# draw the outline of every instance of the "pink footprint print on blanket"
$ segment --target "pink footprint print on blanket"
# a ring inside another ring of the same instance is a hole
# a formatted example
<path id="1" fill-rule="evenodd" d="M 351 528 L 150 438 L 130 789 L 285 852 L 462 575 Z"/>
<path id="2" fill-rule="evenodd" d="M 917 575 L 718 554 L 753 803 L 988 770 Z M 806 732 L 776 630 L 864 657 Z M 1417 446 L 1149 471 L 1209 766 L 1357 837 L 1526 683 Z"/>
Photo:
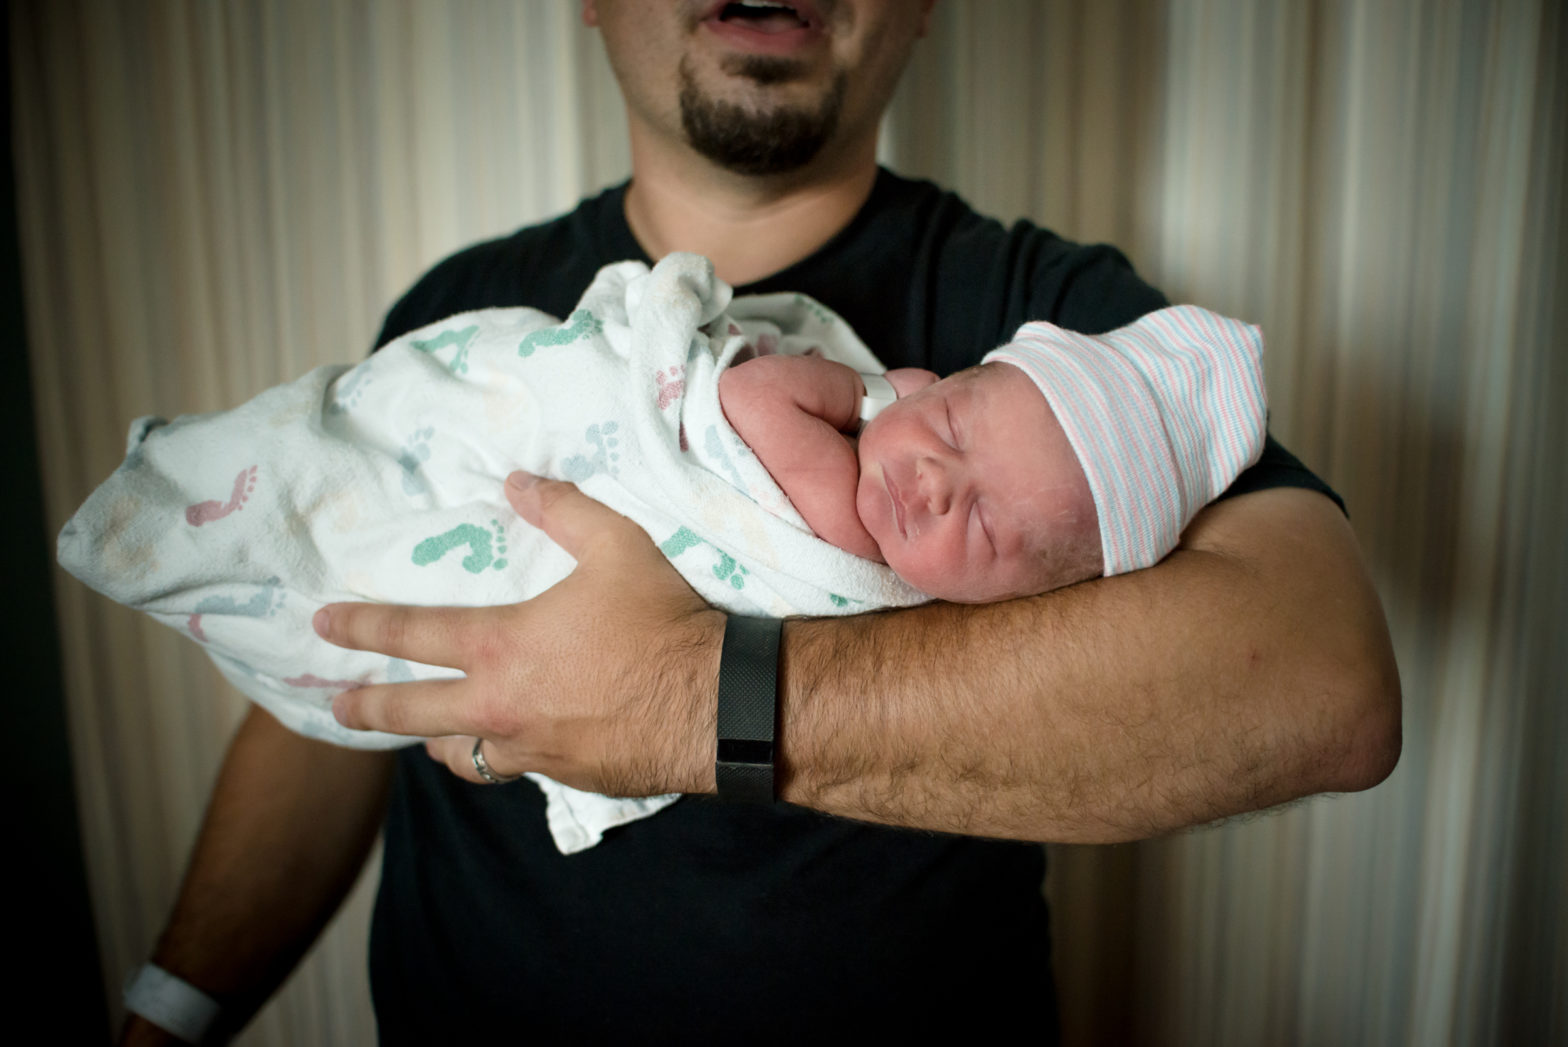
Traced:
<path id="1" fill-rule="evenodd" d="M 654 376 L 657 387 L 657 405 L 660 410 L 664 410 L 684 394 L 684 367 L 680 365 L 672 365 L 666 370 L 656 371 Z"/>
<path id="2" fill-rule="evenodd" d="M 188 524 L 195 527 L 221 519 L 240 509 L 254 490 L 257 471 L 257 467 L 253 465 L 237 474 L 229 502 L 223 503 L 213 500 L 201 502 L 187 507 L 185 514 Z"/>

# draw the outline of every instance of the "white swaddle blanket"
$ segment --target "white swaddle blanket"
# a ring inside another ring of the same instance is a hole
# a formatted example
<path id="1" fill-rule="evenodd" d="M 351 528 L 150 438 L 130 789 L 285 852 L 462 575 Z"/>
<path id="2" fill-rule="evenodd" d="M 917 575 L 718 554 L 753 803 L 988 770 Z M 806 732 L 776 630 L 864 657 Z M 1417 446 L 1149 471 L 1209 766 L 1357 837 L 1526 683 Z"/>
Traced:
<path id="1" fill-rule="evenodd" d="M 310 620 L 321 604 L 347 600 L 433 605 L 502 605 L 535 596 L 569 573 L 574 561 L 538 530 L 518 519 L 503 498 L 503 478 L 515 468 L 575 482 L 583 492 L 639 523 L 702 598 L 731 612 L 768 616 L 845 614 L 925 600 L 884 566 L 851 555 L 816 538 L 723 416 L 716 389 L 719 372 L 754 353 L 815 351 L 867 373 L 884 369 L 842 320 L 812 299 L 788 294 L 736 298 L 701 256 L 677 254 L 649 267 L 631 261 L 603 268 L 565 323 L 530 308 L 465 313 L 401 337 L 358 366 L 325 366 L 227 412 L 132 423 L 125 461 L 65 525 L 58 542 L 59 563 L 88 585 L 195 638 L 238 689 L 298 733 L 357 748 L 392 748 L 415 739 L 343 728 L 330 714 L 332 697 L 364 684 L 461 675 L 454 671 L 331 646 L 314 635 Z M 653 813 L 679 797 L 608 799 L 530 775 L 545 792 L 551 833 L 564 854 L 594 845 L 606 829 Z"/>

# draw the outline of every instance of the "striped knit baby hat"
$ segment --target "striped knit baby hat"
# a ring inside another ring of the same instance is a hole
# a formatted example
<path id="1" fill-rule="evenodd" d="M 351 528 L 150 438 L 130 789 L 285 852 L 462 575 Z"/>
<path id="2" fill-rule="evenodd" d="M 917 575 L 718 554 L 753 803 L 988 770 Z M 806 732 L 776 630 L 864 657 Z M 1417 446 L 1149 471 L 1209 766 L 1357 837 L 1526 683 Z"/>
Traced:
<path id="1" fill-rule="evenodd" d="M 1180 306 L 1156 311 L 1123 328 L 1099 336 L 1080 335 L 1041 321 L 1023 325 L 1010 343 L 988 353 L 982 362 L 1005 362 L 1021 368 L 1039 388 L 1056 415 L 1085 472 L 1098 513 L 1106 576 L 1152 566 L 1174 548 L 1185 525 L 1262 454 L 1267 408 L 1261 368 L 1262 330 L 1195 306 Z"/>

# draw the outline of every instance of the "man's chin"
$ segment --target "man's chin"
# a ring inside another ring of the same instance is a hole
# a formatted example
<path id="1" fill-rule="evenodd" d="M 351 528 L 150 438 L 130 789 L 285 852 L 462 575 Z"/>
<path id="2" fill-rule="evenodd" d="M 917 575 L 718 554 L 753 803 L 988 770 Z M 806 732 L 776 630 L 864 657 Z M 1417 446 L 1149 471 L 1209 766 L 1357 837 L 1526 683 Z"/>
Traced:
<path id="1" fill-rule="evenodd" d="M 806 92 L 768 89 L 785 81 L 777 80 L 766 82 L 756 76 L 743 77 L 750 82 L 736 86 L 739 98 L 719 97 L 718 92 L 700 86 L 690 65 L 683 61 L 681 68 L 680 112 L 687 141 L 697 152 L 722 167 L 740 174 L 759 176 L 790 173 L 805 166 L 816 157 L 836 129 L 846 84 L 840 75 L 818 99 L 779 99 L 778 94 L 798 95 Z M 743 56 L 753 74 L 766 65 L 765 76 L 781 75 L 785 70 L 770 68 L 780 60 L 756 56 Z M 801 63 L 786 60 L 784 64 L 798 71 Z"/>

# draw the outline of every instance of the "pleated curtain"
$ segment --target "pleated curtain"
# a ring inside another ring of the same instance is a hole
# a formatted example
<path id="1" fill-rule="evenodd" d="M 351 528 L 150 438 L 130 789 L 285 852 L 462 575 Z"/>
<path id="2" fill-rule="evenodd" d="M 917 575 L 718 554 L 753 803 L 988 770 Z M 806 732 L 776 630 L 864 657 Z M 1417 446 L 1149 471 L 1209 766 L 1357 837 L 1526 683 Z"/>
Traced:
<path id="1" fill-rule="evenodd" d="M 1405 755 L 1382 787 L 1136 845 L 1052 848 L 1049 882 L 1067 1041 L 1077 1044 L 1524 1044 L 1568 1041 L 1568 687 L 1567 330 L 1563 185 L 1568 184 L 1568 19 L 1553 0 L 1062 0 L 946 0 L 885 121 L 882 159 L 905 173 L 934 178 L 1005 221 L 1025 216 L 1076 240 L 1114 242 L 1165 292 L 1263 325 L 1272 431 L 1343 494 L 1392 627 L 1405 693 Z M 50 535 L 120 459 L 131 418 L 221 409 L 318 364 L 360 358 L 394 297 L 446 252 L 554 214 L 630 172 L 619 96 L 598 42 L 569 2 L 354 0 L 15 0 L 9 5 L 15 166 L 28 339 Z M 193 644 L 57 574 L 55 590 L 82 832 L 107 997 L 116 1016 L 120 981 L 150 950 L 172 899 L 227 739 L 245 708 Z M 374 859 L 344 912 L 239 1043 L 308 1045 L 373 1042 L 364 953 Z"/>

